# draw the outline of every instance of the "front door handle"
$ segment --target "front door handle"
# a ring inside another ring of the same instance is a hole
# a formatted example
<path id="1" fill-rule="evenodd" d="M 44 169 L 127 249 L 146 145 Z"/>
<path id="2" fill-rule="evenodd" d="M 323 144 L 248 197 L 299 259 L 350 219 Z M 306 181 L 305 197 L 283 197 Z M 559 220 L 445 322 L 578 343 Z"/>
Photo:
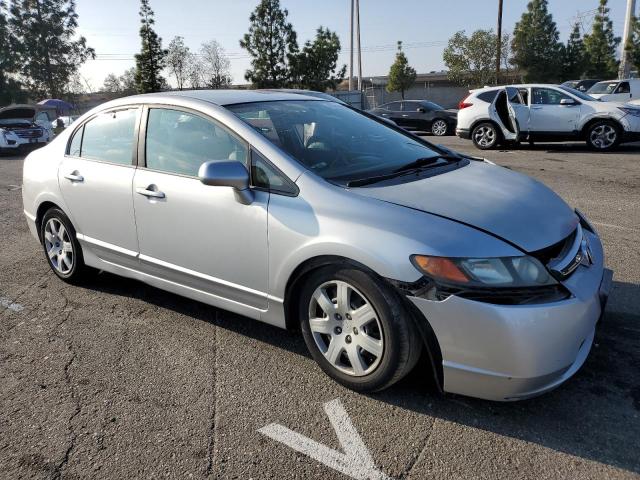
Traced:
<path id="1" fill-rule="evenodd" d="M 165 198 L 165 194 L 162 192 L 157 190 L 157 187 L 154 185 L 150 185 L 146 188 L 136 188 L 136 192 L 141 195 L 145 196 L 149 198 L 158 198 L 160 199 Z"/>
<path id="2" fill-rule="evenodd" d="M 71 181 L 72 182 L 82 182 L 84 181 L 84 177 L 80 175 L 78 171 L 73 171 L 72 173 L 65 175 L 64 174 L 64 178 Z"/>
<path id="3" fill-rule="evenodd" d="M 407 114 L 402 114 L 402 117 L 409 117 L 409 115 Z"/>
<path id="4" fill-rule="evenodd" d="M 542 106 L 532 106 L 531 109 L 536 110 L 542 109 Z"/>

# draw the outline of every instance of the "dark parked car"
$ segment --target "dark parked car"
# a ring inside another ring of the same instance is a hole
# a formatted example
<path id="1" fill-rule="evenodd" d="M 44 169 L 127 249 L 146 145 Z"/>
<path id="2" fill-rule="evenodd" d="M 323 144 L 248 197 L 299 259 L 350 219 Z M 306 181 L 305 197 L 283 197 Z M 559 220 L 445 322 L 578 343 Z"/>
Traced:
<path id="1" fill-rule="evenodd" d="M 581 80 L 570 80 L 561 84 L 579 91 L 584 93 L 595 84 L 602 80 L 596 79 L 585 79 Z"/>
<path id="2" fill-rule="evenodd" d="M 454 134 L 457 121 L 457 112 L 454 110 L 447 110 L 440 106 L 432 102 L 423 100 L 403 100 L 384 104 L 376 108 L 369 110 L 370 113 L 392 120 L 398 125 L 408 130 L 416 130 L 430 132 L 434 135 L 439 136 Z"/>

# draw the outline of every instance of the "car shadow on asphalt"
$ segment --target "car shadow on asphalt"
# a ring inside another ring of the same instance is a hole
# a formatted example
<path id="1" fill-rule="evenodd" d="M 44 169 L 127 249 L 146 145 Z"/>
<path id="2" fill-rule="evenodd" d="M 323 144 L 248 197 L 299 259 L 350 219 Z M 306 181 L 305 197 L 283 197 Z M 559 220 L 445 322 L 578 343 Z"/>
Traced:
<path id="1" fill-rule="evenodd" d="M 614 304 L 610 304 L 603 321 L 599 326 L 593 348 L 587 362 L 574 377 L 557 389 L 540 397 L 524 401 L 500 403 L 447 394 L 439 395 L 428 373 L 430 369 L 424 356 L 415 370 L 396 385 L 382 392 L 367 395 L 371 399 L 439 419 L 537 444 L 558 451 L 640 473 L 640 347 L 640 313 L 625 313 L 617 311 Z M 106 273 L 100 273 L 82 287 L 110 294 L 136 298 L 149 303 L 214 325 L 305 357 L 310 358 L 301 336 L 295 332 L 290 332 L 163 291 L 134 280 L 125 279 Z M 614 281 L 614 289 L 625 299 L 633 298 L 635 303 L 640 303 L 640 285 Z"/>
<path id="2" fill-rule="evenodd" d="M 517 145 L 511 145 L 507 148 L 499 147 L 500 151 L 520 150 L 521 151 L 542 151 L 548 153 L 573 153 L 616 156 L 614 155 L 640 155 L 640 143 L 636 142 L 637 143 L 622 144 L 615 149 L 609 152 L 600 152 L 592 150 L 583 142 L 551 143 L 535 143 L 531 145 L 526 142 L 523 142 Z"/>

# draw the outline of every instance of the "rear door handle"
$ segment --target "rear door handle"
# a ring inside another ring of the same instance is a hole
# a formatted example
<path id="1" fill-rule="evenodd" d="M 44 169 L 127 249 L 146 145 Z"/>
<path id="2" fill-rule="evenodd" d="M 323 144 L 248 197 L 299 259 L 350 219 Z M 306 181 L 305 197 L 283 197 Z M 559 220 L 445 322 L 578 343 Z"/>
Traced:
<path id="1" fill-rule="evenodd" d="M 156 188 L 155 185 L 151 185 L 146 188 L 136 188 L 136 192 L 141 195 L 145 196 L 149 198 L 165 198 L 165 194 L 162 192 L 157 190 L 157 186 Z"/>
<path id="2" fill-rule="evenodd" d="M 64 178 L 71 181 L 72 182 L 82 182 L 84 181 L 84 177 L 80 175 L 78 171 L 75 171 L 69 174 L 65 175 L 64 174 Z"/>
<path id="3" fill-rule="evenodd" d="M 537 110 L 542 109 L 542 106 L 532 106 L 531 109 Z"/>
<path id="4" fill-rule="evenodd" d="M 407 114 L 402 114 L 402 117 L 409 117 L 409 115 Z"/>

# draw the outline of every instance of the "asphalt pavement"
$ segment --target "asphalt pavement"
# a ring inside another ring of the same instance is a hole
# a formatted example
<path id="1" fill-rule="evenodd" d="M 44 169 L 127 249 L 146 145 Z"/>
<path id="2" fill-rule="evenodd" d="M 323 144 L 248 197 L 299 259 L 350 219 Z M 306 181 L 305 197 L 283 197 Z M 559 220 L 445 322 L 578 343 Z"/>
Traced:
<path id="1" fill-rule="evenodd" d="M 0 478 L 142 478 L 334 479 L 350 478 L 325 465 L 333 454 L 339 465 L 343 435 L 357 436 L 382 478 L 543 478 L 640 478 L 640 144 L 628 145 L 611 154 L 593 154 L 581 144 L 543 145 L 479 153 L 469 142 L 448 136 L 435 142 L 489 159 L 542 180 L 591 219 L 603 238 L 608 265 L 615 270 L 614 288 L 591 355 L 577 375 L 555 391 L 533 400 L 514 403 L 497 403 L 435 393 L 424 364 L 397 385 L 379 394 L 361 396 L 332 382 L 311 359 L 299 334 L 290 333 L 132 281 L 101 273 L 82 286 L 65 285 L 50 272 L 39 244 L 30 236 L 22 211 L 21 191 L 22 157 L 0 157 Z M 321 445 L 319 461 L 267 435 L 264 427 L 275 423 L 288 432 L 308 437 L 310 447 Z M 337 422 L 331 412 L 345 413 Z"/>

